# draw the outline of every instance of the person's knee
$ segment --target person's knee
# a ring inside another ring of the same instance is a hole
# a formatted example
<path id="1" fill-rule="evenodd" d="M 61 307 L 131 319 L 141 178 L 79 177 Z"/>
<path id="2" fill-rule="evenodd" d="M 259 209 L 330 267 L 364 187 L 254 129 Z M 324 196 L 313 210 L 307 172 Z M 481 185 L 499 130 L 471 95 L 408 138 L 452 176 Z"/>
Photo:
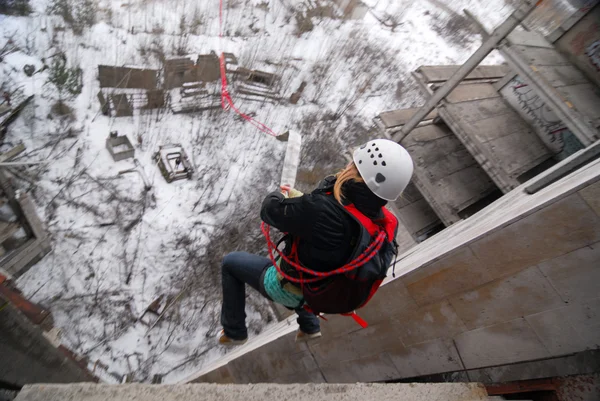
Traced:
<path id="1" fill-rule="evenodd" d="M 231 269 L 236 267 L 240 265 L 240 264 L 243 260 L 245 253 L 246 252 L 241 252 L 237 251 L 239 252 L 232 252 L 228 254 L 223 258 L 222 265 L 222 270 L 223 272 L 230 271 Z"/>

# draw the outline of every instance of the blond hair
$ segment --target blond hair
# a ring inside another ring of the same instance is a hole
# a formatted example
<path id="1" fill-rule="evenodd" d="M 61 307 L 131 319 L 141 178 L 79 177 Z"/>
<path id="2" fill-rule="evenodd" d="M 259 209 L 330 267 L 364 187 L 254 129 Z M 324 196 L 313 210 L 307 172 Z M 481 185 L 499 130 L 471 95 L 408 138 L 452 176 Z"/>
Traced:
<path id="1" fill-rule="evenodd" d="M 355 164 L 352 162 L 344 169 L 336 174 L 336 181 L 334 187 L 334 196 L 337 201 L 342 205 L 342 199 L 345 197 L 343 193 L 342 188 L 343 184 L 349 181 L 364 182 L 363 178 L 361 177 Z"/>

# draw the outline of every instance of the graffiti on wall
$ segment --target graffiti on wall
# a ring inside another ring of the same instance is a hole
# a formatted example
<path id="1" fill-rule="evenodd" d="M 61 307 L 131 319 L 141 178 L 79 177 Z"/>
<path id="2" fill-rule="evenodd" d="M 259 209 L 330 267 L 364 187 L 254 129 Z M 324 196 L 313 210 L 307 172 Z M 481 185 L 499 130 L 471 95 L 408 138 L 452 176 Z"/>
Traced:
<path id="1" fill-rule="evenodd" d="M 591 63 L 595 66 L 597 71 L 600 71 L 600 40 L 598 40 L 594 42 L 586 49 L 586 55 L 589 59 Z"/>
<path id="2" fill-rule="evenodd" d="M 545 103 L 529 85 L 517 76 L 506 86 L 501 91 L 503 96 L 522 116 L 526 120 L 533 125 L 536 131 L 546 145 L 555 155 L 558 160 L 561 160 L 583 148 L 581 143 L 550 108 Z"/>

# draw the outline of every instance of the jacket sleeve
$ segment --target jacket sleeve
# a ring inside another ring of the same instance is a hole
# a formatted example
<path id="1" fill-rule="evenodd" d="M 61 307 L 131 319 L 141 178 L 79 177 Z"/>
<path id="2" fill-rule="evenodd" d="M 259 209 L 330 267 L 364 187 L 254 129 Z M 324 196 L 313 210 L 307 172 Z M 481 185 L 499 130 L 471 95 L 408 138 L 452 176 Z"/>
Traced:
<path id="1" fill-rule="evenodd" d="M 276 228 L 281 231 L 302 237 L 308 236 L 310 232 L 314 217 L 314 213 L 312 206 L 312 194 L 306 194 L 300 197 L 292 198 L 286 198 L 279 192 L 272 192 L 264 199 L 261 209 L 261 219 L 266 223 Z"/>

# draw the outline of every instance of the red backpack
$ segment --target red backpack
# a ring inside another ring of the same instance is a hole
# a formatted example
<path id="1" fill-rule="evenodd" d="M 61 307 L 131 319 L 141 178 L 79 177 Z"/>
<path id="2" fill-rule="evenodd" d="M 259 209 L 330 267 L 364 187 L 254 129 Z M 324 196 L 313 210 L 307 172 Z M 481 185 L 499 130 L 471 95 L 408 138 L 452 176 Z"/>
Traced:
<path id="1" fill-rule="evenodd" d="M 335 199 L 329 198 L 337 205 L 345 210 L 361 227 L 357 244 L 348 264 L 329 272 L 318 272 L 305 267 L 299 263 L 297 255 L 297 237 L 292 243 L 291 252 L 287 255 L 280 251 L 270 237 L 269 227 L 266 223 L 262 223 L 262 230 L 267 240 L 270 258 L 280 274 L 287 280 L 300 286 L 305 300 L 304 308 L 318 315 L 322 313 L 347 315 L 352 317 L 363 327 L 367 327 L 367 323 L 356 315 L 355 310 L 365 306 L 375 293 L 385 277 L 394 257 L 397 253 L 395 240 L 398 224 L 397 218 L 384 207 L 382 209 L 384 218 L 379 220 L 371 220 L 357 209 L 353 204 L 342 206 Z M 276 262 L 276 254 L 297 271 L 298 277 L 290 276 Z"/>

